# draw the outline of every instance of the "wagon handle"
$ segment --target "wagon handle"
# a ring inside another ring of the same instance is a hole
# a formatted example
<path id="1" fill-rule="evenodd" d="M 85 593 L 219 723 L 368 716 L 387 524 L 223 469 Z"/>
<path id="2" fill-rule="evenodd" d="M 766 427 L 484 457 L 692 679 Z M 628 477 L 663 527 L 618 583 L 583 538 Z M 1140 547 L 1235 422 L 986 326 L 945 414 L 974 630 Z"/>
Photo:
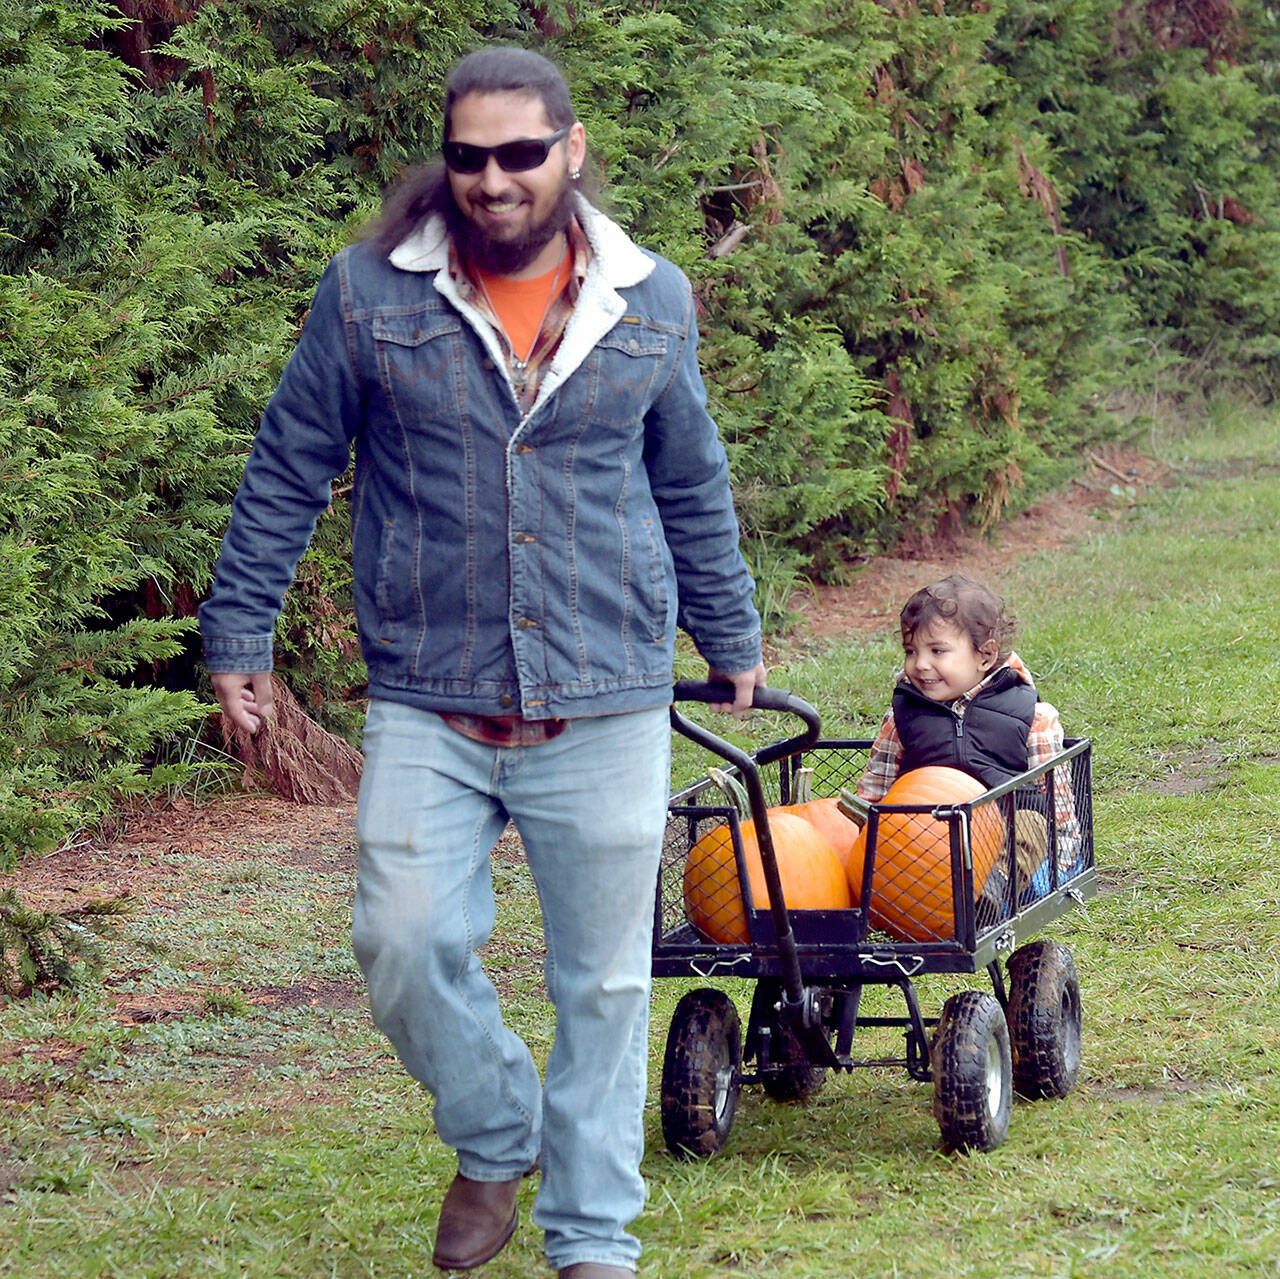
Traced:
<path id="1" fill-rule="evenodd" d="M 782 973 L 785 1004 L 796 1010 L 805 1004 L 805 993 L 795 938 L 786 908 L 767 811 L 767 802 L 759 774 L 760 766 L 808 750 L 817 740 L 821 729 L 819 713 L 808 703 L 785 689 L 755 688 L 752 707 L 794 714 L 805 722 L 805 731 L 752 755 L 682 716 L 672 705 L 671 723 L 678 732 L 735 766 L 746 787 L 770 903 Z M 695 700 L 710 703 L 732 702 L 734 693 L 732 685 L 722 682 L 677 681 L 672 692 L 675 700 Z"/>
<path id="2" fill-rule="evenodd" d="M 781 742 L 765 747 L 751 759 L 754 766 L 763 766 L 782 758 L 806 751 L 816 743 L 821 730 L 820 715 L 808 702 L 786 689 L 758 687 L 753 692 L 753 708 L 794 714 L 805 723 L 805 731 Z M 740 765 L 741 751 L 712 732 L 686 719 L 672 706 L 672 725 L 683 735 L 730 762 Z M 673 693 L 674 701 L 697 701 L 712 704 L 733 702 L 735 689 L 730 683 L 687 680 L 675 682 Z"/>

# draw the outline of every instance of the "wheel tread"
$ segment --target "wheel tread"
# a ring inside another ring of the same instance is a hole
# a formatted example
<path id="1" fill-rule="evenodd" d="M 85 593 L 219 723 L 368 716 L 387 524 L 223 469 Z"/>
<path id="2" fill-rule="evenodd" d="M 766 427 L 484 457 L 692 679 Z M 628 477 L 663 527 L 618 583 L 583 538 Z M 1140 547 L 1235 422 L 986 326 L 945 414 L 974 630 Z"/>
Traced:
<path id="1" fill-rule="evenodd" d="M 1064 1098 L 1074 1086 L 1079 1072 L 1081 1004 L 1078 977 L 1071 951 L 1060 943 L 1041 938 L 1019 949 L 1007 960 L 1010 977 L 1009 1019 L 1013 1061 L 1014 1086 L 1022 1096 L 1033 1098 Z"/>
<path id="2" fill-rule="evenodd" d="M 1000 1145 L 1007 1134 L 1011 1100 L 1011 1066 L 1008 1029 L 1000 1004 L 992 996 L 980 991 L 963 991 L 946 1001 L 933 1044 L 931 1062 L 934 1087 L 934 1113 L 941 1129 L 944 1145 L 954 1151 L 990 1150 Z M 993 1035 L 997 1042 L 1002 1074 L 1000 1103 L 994 1115 L 990 1109 L 987 1076 L 988 1046 Z"/>
<path id="3" fill-rule="evenodd" d="M 702 988 L 687 993 L 677 1006 L 668 1035 L 661 1084 L 661 1115 L 664 1137 L 672 1152 L 684 1158 L 703 1158 L 717 1153 L 726 1143 L 736 1107 L 741 1061 L 741 1031 L 737 1010 L 728 996 L 717 990 Z M 722 1111 L 717 1113 L 718 1076 L 730 1064 L 734 1073 Z"/>

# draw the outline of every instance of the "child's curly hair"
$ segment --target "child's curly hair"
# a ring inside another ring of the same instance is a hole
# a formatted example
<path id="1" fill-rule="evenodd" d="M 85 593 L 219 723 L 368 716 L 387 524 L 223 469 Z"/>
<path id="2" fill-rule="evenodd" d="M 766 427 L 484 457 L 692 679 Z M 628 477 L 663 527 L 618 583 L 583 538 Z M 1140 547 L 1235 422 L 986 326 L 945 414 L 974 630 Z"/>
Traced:
<path id="1" fill-rule="evenodd" d="M 941 620 L 958 627 L 969 636 L 976 649 L 993 640 L 997 643 L 1000 659 L 1009 656 L 1017 620 L 1008 612 L 1001 597 L 986 586 L 962 574 L 953 574 L 915 592 L 900 611 L 900 623 L 903 642 L 908 643 L 919 629 Z"/>

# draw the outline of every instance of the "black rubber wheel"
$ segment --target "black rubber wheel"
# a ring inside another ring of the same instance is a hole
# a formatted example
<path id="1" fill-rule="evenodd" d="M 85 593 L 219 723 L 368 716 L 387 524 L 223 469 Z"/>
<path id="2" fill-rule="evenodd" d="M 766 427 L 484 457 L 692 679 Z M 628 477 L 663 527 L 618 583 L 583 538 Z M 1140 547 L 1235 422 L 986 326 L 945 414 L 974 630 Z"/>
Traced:
<path id="1" fill-rule="evenodd" d="M 677 1005 L 668 1034 L 661 1082 L 661 1118 L 664 1137 L 673 1154 L 686 1158 L 707 1158 L 724 1147 L 731 1129 L 740 1089 L 742 1047 L 739 1017 L 731 998 L 716 989 L 700 988 L 686 994 Z"/>
<path id="2" fill-rule="evenodd" d="M 819 1093 L 826 1082 L 827 1070 L 826 1066 L 813 1064 L 786 1021 L 779 1016 L 776 1006 L 782 997 L 781 983 L 773 980 L 762 980 L 757 983 L 752 1010 L 752 1023 L 768 1029 L 768 1067 L 760 1066 L 759 1079 L 766 1094 L 775 1100 L 786 1102 L 806 1099 Z M 757 1041 L 753 1048 L 751 1034 L 749 1030 L 747 1051 L 759 1055 L 762 1045 Z"/>
<path id="3" fill-rule="evenodd" d="M 772 1022 L 770 1041 L 770 1068 L 761 1071 L 760 1081 L 766 1094 L 777 1101 L 796 1101 L 812 1097 L 821 1091 L 827 1079 L 827 1067 L 810 1063 L 806 1053 L 793 1034 L 784 1026 Z"/>
<path id="4" fill-rule="evenodd" d="M 1014 1088 L 1027 1098 L 1064 1098 L 1076 1084 L 1081 1062 L 1082 1001 L 1077 973 L 1070 949 L 1058 942 L 1040 939 L 1019 948 L 1007 960 L 1010 983 L 1008 1018 L 1012 1049 Z"/>
<path id="5" fill-rule="evenodd" d="M 934 1089 L 933 1112 L 940 1126 L 944 1148 L 960 1152 L 985 1151 L 997 1148 L 1007 1137 L 1012 1098 L 1012 1068 L 1009 1028 L 1002 1008 L 996 997 L 979 991 L 965 991 L 951 997 L 944 1006 L 931 1051 L 931 1066 Z"/>

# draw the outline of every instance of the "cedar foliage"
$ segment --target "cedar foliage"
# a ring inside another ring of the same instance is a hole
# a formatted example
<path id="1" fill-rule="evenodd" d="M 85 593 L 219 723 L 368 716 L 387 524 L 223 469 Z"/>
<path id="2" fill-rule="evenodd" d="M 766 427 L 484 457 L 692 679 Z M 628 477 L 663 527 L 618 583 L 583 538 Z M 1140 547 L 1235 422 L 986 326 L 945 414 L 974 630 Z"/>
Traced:
<path id="1" fill-rule="evenodd" d="M 1148 355 L 1271 393 L 1279 376 L 1276 21 L 1260 0 L 1155 0 L 1118 7 L 1095 0 L 618 0 L 608 6 L 514 0 L 118 0 L 0 0 L 0 642 L 0 855 L 55 845 L 136 794 L 179 783 L 187 754 L 164 746 L 203 730 L 192 624 L 258 416 L 291 347 L 322 264 L 375 210 L 380 186 L 436 148 L 443 74 L 464 50 L 492 38 L 535 44 L 564 64 L 615 215 L 695 280 L 708 386 L 730 455 L 747 552 L 767 605 L 780 609 L 799 575 L 839 573 L 850 555 L 908 531 L 926 536 L 955 521 L 987 525 L 1067 474 L 1081 447 L 1114 428 L 1098 405 Z M 279 631 L 280 676 L 329 727 L 354 727 L 362 674 L 351 615 L 342 484 L 291 590 Z"/>
<path id="2" fill-rule="evenodd" d="M 36 991 L 45 993 L 83 983 L 100 974 L 104 964 L 103 942 L 117 940 L 120 935 L 119 919 L 130 912 L 134 902 L 128 897 L 92 901 L 83 906 L 60 911 L 39 909 L 24 902 L 13 888 L 0 890 L 0 995 L 26 996 Z"/>
<path id="3" fill-rule="evenodd" d="M 1263 6 L 1238 9 L 1230 0 L 1163 0 L 1119 7 L 1099 0 L 1010 0 L 989 55 L 1015 91 L 1015 107 L 1046 137 L 1056 156 L 1064 219 L 1103 251 L 1138 320 L 1133 332 L 1108 334 L 1111 341 L 1138 340 L 1181 361 L 1185 375 L 1235 379 L 1270 396 L 1280 387 L 1280 301 L 1275 284 L 1280 262 L 1280 190 L 1277 185 L 1275 84 L 1276 16 Z"/>

